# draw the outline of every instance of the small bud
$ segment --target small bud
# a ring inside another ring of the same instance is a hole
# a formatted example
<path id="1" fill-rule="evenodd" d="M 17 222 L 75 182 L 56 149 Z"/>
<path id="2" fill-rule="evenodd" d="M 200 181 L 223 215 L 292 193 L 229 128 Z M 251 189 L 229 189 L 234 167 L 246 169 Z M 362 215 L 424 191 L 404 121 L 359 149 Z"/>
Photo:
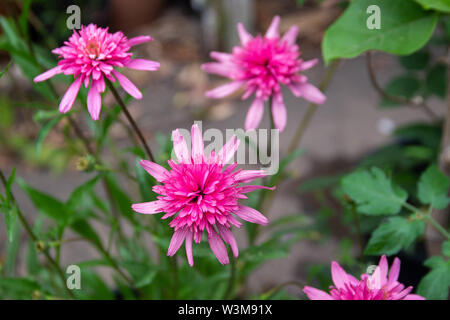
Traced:
<path id="1" fill-rule="evenodd" d="M 45 242 L 41 240 L 40 240 L 35 243 L 36 250 L 40 253 L 44 251 L 46 247 Z"/>
<path id="2" fill-rule="evenodd" d="M 96 162 L 94 157 L 90 155 L 85 155 L 87 156 L 81 157 L 79 158 L 76 163 L 76 169 L 79 171 L 85 171 L 87 172 L 91 171 L 95 169 Z"/>
<path id="3" fill-rule="evenodd" d="M 41 298 L 41 292 L 37 290 L 34 290 L 32 293 L 32 300 L 40 300 Z"/>

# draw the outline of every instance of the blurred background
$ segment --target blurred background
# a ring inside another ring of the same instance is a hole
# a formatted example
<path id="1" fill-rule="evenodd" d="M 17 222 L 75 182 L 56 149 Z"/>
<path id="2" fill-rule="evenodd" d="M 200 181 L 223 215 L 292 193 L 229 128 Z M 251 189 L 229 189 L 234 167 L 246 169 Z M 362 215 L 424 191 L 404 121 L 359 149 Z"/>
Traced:
<path id="1" fill-rule="evenodd" d="M 156 72 L 126 71 L 126 75 L 145 93 L 141 101 L 131 100 L 128 107 L 153 148 L 158 148 L 158 140 L 161 134 L 168 135 L 174 128 L 189 128 L 195 120 L 203 120 L 203 128 L 242 128 L 250 102 L 240 100 L 241 91 L 226 99 L 210 100 L 203 95 L 205 91 L 222 83 L 223 79 L 212 77 L 201 70 L 199 65 L 210 60 L 208 53 L 212 50 L 230 51 L 237 42 L 236 22 L 242 21 L 252 33 L 264 33 L 274 15 L 281 15 L 281 33 L 285 32 L 292 24 L 300 28 L 299 43 L 303 59 L 320 58 L 320 64 L 306 73 L 312 84 L 318 85 L 325 73 L 320 46 L 324 30 L 340 15 L 347 1 L 329 0 L 317 1 L 271 0 L 140 0 L 42 1 L 35 0 L 29 16 L 31 39 L 45 48 L 59 47 L 72 32 L 66 28 L 67 7 L 75 3 L 80 7 L 82 24 L 95 23 L 101 26 L 109 26 L 111 30 L 123 30 L 127 36 L 150 35 L 156 40 L 136 47 L 134 51 L 136 56 L 159 61 L 162 67 Z M 303 224 L 312 225 L 318 230 L 293 246 L 289 256 L 269 262 L 252 274 L 248 288 L 249 292 L 266 290 L 279 283 L 295 279 L 304 282 L 321 275 L 328 278 L 330 260 L 337 259 L 345 264 L 352 264 L 359 249 L 354 231 L 348 224 L 333 196 L 326 192 L 314 192 L 314 187 L 306 183 L 313 178 L 334 179 L 348 172 L 365 157 L 393 139 L 389 136 L 396 127 L 416 121 L 429 121 L 428 115 L 418 108 L 406 108 L 380 107 L 380 99 L 369 78 L 365 57 L 342 61 L 326 93 L 327 102 L 319 108 L 300 146 L 306 152 L 288 167 L 291 178 L 282 184 L 270 212 L 266 213 L 271 219 L 288 214 L 297 213 L 304 216 Z M 60 123 L 50 131 L 37 152 L 36 145 L 41 127 L 33 118 L 42 98 L 33 91 L 31 85 L 14 63 L 7 74 L 0 79 L 0 166 L 7 174 L 17 165 L 18 175 L 29 183 L 65 200 L 76 185 L 88 179 L 89 175 L 78 170 L 79 156 L 73 147 L 66 145 L 64 122 Z M 285 152 L 308 103 L 286 91 L 284 96 L 288 111 L 288 123 L 286 129 L 280 136 L 281 152 Z M 403 70 L 397 59 L 386 54 L 375 53 L 373 63 L 379 82 L 384 85 Z M 95 257 L 96 253 L 81 243 L 66 244 L 62 259 L 62 263 L 69 264 Z M 2 0 L 0 4 L 0 14 L 12 17 L 19 16 L 22 1 Z M 23 211 L 32 221 L 37 211 L 19 188 L 14 191 Z M 120 124 L 115 124 L 109 132 L 121 148 L 130 144 L 127 133 Z M 437 115 L 444 114 L 444 102 L 431 97 L 430 106 Z M 0 263 L 5 260 L 5 231 L 0 220 Z M 0 69 L 4 69 L 9 61 L 8 54 L 0 52 Z M 104 150 L 104 160 L 114 161 L 114 151 Z M 236 231 L 241 246 L 246 247 L 246 240 L 241 231 Z M 19 252 L 18 268 L 23 268 L 24 252 Z M 106 107 L 113 102 L 113 97 L 108 95 L 104 99 Z M 270 127 L 267 112 L 261 126 Z M 63 94 L 68 85 L 63 85 L 57 90 Z M 290 288 L 298 297 L 299 289 Z M 82 108 L 77 101 L 74 108 Z M 75 116 L 83 120 L 81 112 Z M 84 121 L 83 127 L 87 129 L 88 123 Z"/>

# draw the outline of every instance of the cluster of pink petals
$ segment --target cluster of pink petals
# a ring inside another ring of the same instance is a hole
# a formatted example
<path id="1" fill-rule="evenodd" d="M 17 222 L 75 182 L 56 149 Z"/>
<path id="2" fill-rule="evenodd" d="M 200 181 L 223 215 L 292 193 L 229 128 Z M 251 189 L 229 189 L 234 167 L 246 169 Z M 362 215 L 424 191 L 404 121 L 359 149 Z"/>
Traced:
<path id="1" fill-rule="evenodd" d="M 173 256 L 185 241 L 186 254 L 189 264 L 193 266 L 193 257 L 192 248 L 193 240 L 200 244 L 205 228 L 210 247 L 221 264 L 229 264 L 229 258 L 224 242 L 229 244 L 235 257 L 238 257 L 238 246 L 230 228 L 234 226 L 239 228 L 241 224 L 235 216 L 247 221 L 263 225 L 268 225 L 268 219 L 255 209 L 239 204 L 237 200 L 247 198 L 246 193 L 262 188 L 273 189 L 262 186 L 252 185 L 241 186 L 241 184 L 250 182 L 266 175 L 263 170 L 236 170 L 237 163 L 226 165 L 233 157 L 239 145 L 239 141 L 234 135 L 216 155 L 213 150 L 209 156 L 204 156 L 204 145 L 201 132 L 197 125 L 193 125 L 191 131 L 191 138 L 192 152 L 190 153 L 183 137 L 178 130 L 173 130 L 172 137 L 177 161 L 169 160 L 170 171 L 153 162 L 144 160 L 140 162 L 141 166 L 161 184 L 154 186 L 153 191 L 159 194 L 156 201 L 136 204 L 131 205 L 134 211 L 145 214 L 165 213 L 162 219 L 174 217 L 169 225 L 175 230 L 168 249 L 168 256 Z"/>
<path id="2" fill-rule="evenodd" d="M 386 258 L 383 254 L 378 265 L 372 275 L 365 274 L 361 275 L 360 281 L 351 275 L 347 274 L 341 266 L 337 262 L 333 261 L 331 267 L 333 284 L 335 285 L 330 287 L 330 294 L 321 290 L 307 286 L 305 286 L 303 290 L 310 300 L 424 300 L 424 298 L 415 294 L 409 294 L 413 290 L 412 286 L 405 288 L 404 285 L 398 282 L 398 278 L 400 270 L 400 260 L 395 258 L 388 275 L 388 263 Z"/>
<path id="3" fill-rule="evenodd" d="M 113 82 L 117 79 L 126 92 L 137 99 L 141 99 L 142 95 L 138 88 L 126 77 L 114 68 L 126 67 L 131 69 L 153 71 L 159 69 L 159 62 L 141 59 L 131 59 L 132 53 L 128 52 L 131 47 L 152 40 L 150 36 L 140 36 L 129 39 L 121 32 L 110 33 L 107 28 L 101 28 L 89 23 L 88 27 L 82 26 L 80 31 L 75 30 L 64 46 L 54 49 L 53 53 L 58 55 L 60 59 L 57 66 L 34 78 L 34 82 L 40 82 L 48 79 L 58 74 L 73 75 L 75 80 L 68 89 L 60 102 L 59 111 L 66 114 L 71 108 L 83 83 L 87 89 L 90 85 L 87 100 L 88 110 L 93 120 L 98 120 L 101 109 L 101 94 L 105 89 L 104 77 Z"/>
<path id="4" fill-rule="evenodd" d="M 205 63 L 202 67 L 207 72 L 230 78 L 232 82 L 218 87 L 206 93 L 207 97 L 216 98 L 225 97 L 245 85 L 245 93 L 242 99 L 246 99 L 254 93 L 255 97 L 246 116 L 245 126 L 246 130 L 257 128 L 262 118 L 264 110 L 264 102 L 272 98 L 271 110 L 276 128 L 283 132 L 286 125 L 287 116 L 280 85 L 286 85 L 296 97 L 302 97 L 316 104 L 321 104 L 325 102 L 326 98 L 320 90 L 307 82 L 307 77 L 298 73 L 317 65 L 318 59 L 306 61 L 299 58 L 300 52 L 296 42 L 298 31 L 297 26 L 292 26 L 281 39 L 279 33 L 280 18 L 275 16 L 265 35 L 252 37 L 240 22 L 237 27 L 241 43 L 241 47 L 234 47 L 232 53 L 211 52 L 211 57 L 219 62 Z"/>

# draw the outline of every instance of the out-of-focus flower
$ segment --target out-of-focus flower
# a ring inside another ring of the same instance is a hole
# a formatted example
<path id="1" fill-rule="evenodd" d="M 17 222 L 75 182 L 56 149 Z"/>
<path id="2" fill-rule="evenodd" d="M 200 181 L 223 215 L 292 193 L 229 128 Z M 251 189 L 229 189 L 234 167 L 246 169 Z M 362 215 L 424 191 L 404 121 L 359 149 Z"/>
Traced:
<path id="1" fill-rule="evenodd" d="M 235 257 L 238 257 L 238 246 L 230 228 L 234 226 L 239 228 L 241 224 L 235 216 L 247 221 L 264 225 L 268 225 L 268 219 L 255 209 L 239 204 L 238 199 L 247 198 L 246 193 L 263 188 L 274 190 L 264 186 L 250 185 L 242 186 L 241 184 L 250 182 L 266 175 L 263 170 L 235 170 L 237 162 L 226 166 L 227 162 L 232 159 L 239 145 L 239 140 L 234 135 L 216 155 L 213 150 L 209 156 L 204 156 L 204 145 L 200 130 L 197 125 L 193 125 L 191 131 L 192 152 L 190 153 L 183 137 L 177 129 L 172 132 L 172 136 L 177 162 L 169 159 L 170 170 L 150 161 L 142 160 L 139 164 L 161 184 L 153 187 L 153 191 L 159 194 L 156 201 L 135 204 L 131 205 L 134 211 L 145 214 L 166 213 L 162 219 L 175 216 L 169 225 L 175 229 L 169 246 L 167 255 L 172 256 L 177 252 L 181 245 L 185 242 L 186 253 L 189 264 L 193 266 L 192 242 L 200 243 L 205 229 L 209 243 L 211 249 L 221 264 L 229 264 L 229 258 L 223 241 L 229 244 Z"/>
<path id="2" fill-rule="evenodd" d="M 110 33 L 107 28 L 100 28 L 93 24 L 87 26 L 82 26 L 80 31 L 75 30 L 64 46 L 54 49 L 52 53 L 57 54 L 60 59 L 57 66 L 35 77 L 33 82 L 41 82 L 61 73 L 74 76 L 74 81 L 68 89 L 60 102 L 59 111 L 66 114 L 71 108 L 83 83 L 86 88 L 90 87 L 87 98 L 87 106 L 92 119 L 98 121 L 101 109 L 101 94 L 105 89 L 105 77 L 113 82 L 117 79 L 124 90 L 137 99 L 142 99 L 142 94 L 136 86 L 116 69 L 126 67 L 131 69 L 153 71 L 158 70 L 160 63 L 143 59 L 131 59 L 130 47 L 153 40 L 150 36 L 140 36 L 129 39 L 121 32 Z"/>
<path id="3" fill-rule="evenodd" d="M 370 275 L 362 273 L 360 281 L 351 275 L 347 274 L 341 266 L 337 262 L 333 261 L 331 265 L 332 278 L 334 285 L 330 287 L 330 292 L 328 293 L 318 289 L 307 286 L 305 286 L 303 290 L 310 300 L 424 300 L 424 298 L 415 294 L 410 294 L 413 288 L 412 286 L 405 288 L 404 285 L 398 282 L 398 278 L 400 270 L 400 260 L 395 258 L 388 275 L 388 263 L 386 258 L 383 254 L 379 263 L 374 272 Z"/>
<path id="4" fill-rule="evenodd" d="M 265 35 L 251 36 L 245 29 L 241 22 L 237 25 L 241 46 L 234 47 L 232 53 L 211 52 L 210 56 L 218 61 L 201 65 L 204 71 L 229 78 L 233 81 L 206 92 L 207 96 L 213 98 L 223 98 L 245 85 L 245 93 L 242 99 L 246 99 L 254 93 L 255 97 L 246 116 L 245 125 L 246 130 L 257 128 L 262 118 L 264 110 L 264 102 L 271 98 L 272 103 L 271 108 L 276 128 L 283 132 L 286 125 L 286 109 L 281 90 L 281 85 L 286 85 L 296 97 L 302 97 L 314 103 L 321 104 L 325 102 L 326 98 L 319 89 L 307 82 L 307 77 L 298 73 L 317 65 L 318 59 L 306 61 L 299 58 L 300 54 L 299 47 L 295 44 L 299 28 L 292 26 L 280 39 L 279 30 L 280 17 L 275 16 Z"/>

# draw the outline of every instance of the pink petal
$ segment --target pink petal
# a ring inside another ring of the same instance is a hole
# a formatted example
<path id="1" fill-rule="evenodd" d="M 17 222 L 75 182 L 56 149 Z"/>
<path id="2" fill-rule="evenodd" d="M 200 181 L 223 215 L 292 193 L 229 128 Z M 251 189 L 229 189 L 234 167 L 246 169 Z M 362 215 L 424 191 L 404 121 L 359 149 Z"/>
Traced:
<path id="1" fill-rule="evenodd" d="M 284 35 L 282 38 L 282 41 L 284 41 L 288 43 L 290 45 L 294 44 L 298 35 L 299 30 L 297 26 L 292 26 Z"/>
<path id="2" fill-rule="evenodd" d="M 59 107 L 59 111 L 62 113 L 67 113 L 71 108 L 72 107 L 80 88 L 83 80 L 83 76 L 79 76 L 71 85 L 66 92 L 63 97 L 60 103 Z"/>
<path id="3" fill-rule="evenodd" d="M 331 268 L 332 274 L 332 279 L 337 289 L 345 288 L 345 284 L 349 281 L 347 277 L 347 273 L 344 270 L 337 262 L 333 261 L 332 262 Z"/>
<path id="4" fill-rule="evenodd" d="M 317 59 L 311 59 L 313 60 L 303 61 L 300 66 L 299 71 L 304 71 L 309 69 L 315 66 L 320 61 Z"/>
<path id="5" fill-rule="evenodd" d="M 221 236 L 225 242 L 229 244 L 232 250 L 234 257 L 238 257 L 239 252 L 236 240 L 231 230 L 228 228 L 222 225 L 218 224 L 217 226 Z"/>
<path id="6" fill-rule="evenodd" d="M 220 86 L 214 89 L 210 90 L 205 93 L 206 96 L 210 98 L 222 98 L 233 93 L 243 85 L 244 81 L 234 81 Z"/>
<path id="7" fill-rule="evenodd" d="M 272 102 L 272 113 L 275 125 L 276 128 L 282 132 L 285 128 L 287 120 L 287 114 L 285 104 L 281 93 L 274 95 Z"/>
<path id="8" fill-rule="evenodd" d="M 253 38 L 247 31 L 244 26 L 240 21 L 237 25 L 237 28 L 240 40 L 242 45 L 245 46 L 247 42 Z"/>
<path id="9" fill-rule="evenodd" d="M 173 256 L 178 250 L 181 246 L 186 237 L 186 236 L 188 232 L 188 228 L 182 228 L 184 229 L 179 229 L 175 231 L 171 239 L 171 241 L 168 250 L 167 256 Z"/>
<path id="10" fill-rule="evenodd" d="M 261 99 L 256 98 L 251 105 L 247 113 L 245 123 L 245 129 L 247 130 L 256 129 L 260 123 L 262 119 L 264 111 L 264 101 Z"/>
<path id="11" fill-rule="evenodd" d="M 256 190 L 263 189 L 272 190 L 272 191 L 276 189 L 276 187 L 270 187 L 259 185 L 250 185 L 246 186 L 240 187 L 240 193 L 245 193 L 252 192 Z"/>
<path id="12" fill-rule="evenodd" d="M 393 264 L 391 266 L 389 274 L 388 282 L 390 285 L 396 282 L 398 279 L 399 274 L 400 270 L 400 259 L 396 257 L 394 260 Z"/>
<path id="13" fill-rule="evenodd" d="M 413 294 L 409 294 L 402 299 L 404 300 L 426 300 L 425 298 L 419 295 Z"/>
<path id="14" fill-rule="evenodd" d="M 237 172 L 235 176 L 235 178 L 236 182 L 241 183 L 245 183 L 250 182 L 258 178 L 261 178 L 266 176 L 267 175 L 265 171 L 263 170 L 242 170 L 238 172 Z"/>
<path id="15" fill-rule="evenodd" d="M 229 262 L 228 254 L 225 246 L 223 242 L 215 230 L 213 229 L 211 233 L 208 233 L 208 239 L 210 247 L 214 254 L 222 265 L 228 264 Z"/>
<path id="16" fill-rule="evenodd" d="M 325 102 L 326 98 L 324 94 L 318 89 L 314 86 L 308 83 L 297 83 L 289 86 L 289 87 L 294 95 L 298 97 L 303 97 L 307 100 L 314 103 L 318 104 L 322 104 Z"/>
<path id="17" fill-rule="evenodd" d="M 215 51 L 211 51 L 210 54 L 211 58 L 215 59 L 221 62 L 227 62 L 231 60 L 232 60 L 233 57 L 232 54 L 220 52 Z"/>
<path id="18" fill-rule="evenodd" d="M 280 18 L 279 16 L 275 16 L 272 21 L 265 35 L 266 38 L 279 38 L 279 30 Z"/>
<path id="19" fill-rule="evenodd" d="M 101 109 L 101 96 L 98 87 L 97 81 L 93 81 L 93 83 L 88 93 L 87 100 L 87 107 L 93 121 L 94 120 L 95 121 L 99 119 L 99 117 Z"/>
<path id="20" fill-rule="evenodd" d="M 153 162 L 146 160 L 141 160 L 139 163 L 141 166 L 143 168 L 159 182 L 163 182 L 168 174 L 168 171 L 163 167 Z"/>
<path id="21" fill-rule="evenodd" d="M 200 130 L 197 124 L 194 124 L 191 129 L 191 133 L 192 153 L 192 157 L 194 161 L 194 163 L 201 163 L 204 155 L 204 145 L 202 135 Z"/>
<path id="22" fill-rule="evenodd" d="M 387 259 L 385 255 L 383 255 L 380 260 L 378 266 L 380 269 L 380 274 L 381 286 L 382 286 L 387 282 L 388 268 L 388 263 Z"/>
<path id="23" fill-rule="evenodd" d="M 327 293 L 323 291 L 312 287 L 306 286 L 303 288 L 303 292 L 307 295 L 310 300 L 333 300 L 333 298 Z"/>
<path id="24" fill-rule="evenodd" d="M 222 163 L 226 163 L 231 159 L 232 159 L 235 153 L 238 149 L 240 142 L 240 141 L 234 134 L 233 137 L 229 139 L 227 143 L 221 149 L 218 154 L 218 157 Z"/>
<path id="25" fill-rule="evenodd" d="M 144 59 L 131 59 L 125 66 L 128 68 L 138 70 L 154 71 L 159 69 L 158 68 L 160 67 L 160 63 L 158 62 L 153 61 Z"/>
<path id="26" fill-rule="evenodd" d="M 153 40 L 153 38 L 149 36 L 136 36 L 138 37 L 134 37 L 128 40 L 128 46 L 130 46 L 130 47 L 138 45 L 142 43 L 148 42 Z"/>
<path id="27" fill-rule="evenodd" d="M 55 68 L 50 69 L 43 73 L 35 77 L 33 80 L 35 83 L 39 82 L 44 81 L 58 74 L 62 73 L 62 67 L 58 65 L 59 66 L 53 67 Z"/>
<path id="28" fill-rule="evenodd" d="M 202 64 L 201 69 L 208 73 L 220 75 L 222 76 L 231 78 L 233 69 L 233 65 L 223 63 L 212 62 L 208 63 Z"/>
<path id="29" fill-rule="evenodd" d="M 177 129 L 172 132 L 172 137 L 174 148 L 175 153 L 179 162 L 182 163 L 190 163 L 190 157 L 188 149 L 186 142 L 184 138 L 180 133 L 178 129 Z"/>
<path id="30" fill-rule="evenodd" d="M 126 77 L 120 73 L 115 70 L 112 71 L 113 74 L 117 79 L 124 90 L 136 99 L 142 99 L 142 94 L 136 86 Z"/>
<path id="31" fill-rule="evenodd" d="M 240 218 L 247 221 L 263 225 L 267 225 L 269 224 L 269 220 L 263 215 L 258 211 L 250 207 L 249 207 L 241 205 L 238 208 L 238 210 L 234 211 L 234 215 L 235 214 Z"/>
<path id="32" fill-rule="evenodd" d="M 192 246 L 193 238 L 193 232 L 189 230 L 186 236 L 185 246 L 187 259 L 188 259 L 188 262 L 191 267 L 194 265 L 193 256 Z"/>
<path id="33" fill-rule="evenodd" d="M 132 205 L 132 209 L 137 212 L 139 213 L 146 214 L 153 214 L 157 213 L 162 212 L 163 209 L 159 200 L 156 201 L 148 202 L 133 204 Z"/>

